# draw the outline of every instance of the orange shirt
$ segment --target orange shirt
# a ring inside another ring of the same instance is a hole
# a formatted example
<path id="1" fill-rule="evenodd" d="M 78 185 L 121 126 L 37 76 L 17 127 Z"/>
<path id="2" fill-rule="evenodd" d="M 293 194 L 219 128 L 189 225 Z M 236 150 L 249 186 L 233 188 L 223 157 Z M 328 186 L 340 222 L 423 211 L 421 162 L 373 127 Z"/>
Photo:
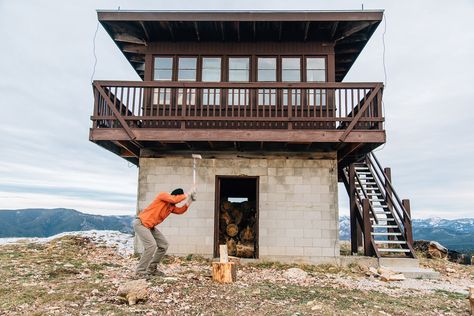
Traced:
<path id="1" fill-rule="evenodd" d="M 141 221 L 144 226 L 150 229 L 164 221 L 164 219 L 170 215 L 170 213 L 180 214 L 184 213 L 188 208 L 187 204 L 182 207 L 177 207 L 174 205 L 182 201 L 188 197 L 184 194 L 180 195 L 172 195 L 165 192 L 160 192 L 151 204 L 146 208 L 141 211 L 138 215 Z"/>

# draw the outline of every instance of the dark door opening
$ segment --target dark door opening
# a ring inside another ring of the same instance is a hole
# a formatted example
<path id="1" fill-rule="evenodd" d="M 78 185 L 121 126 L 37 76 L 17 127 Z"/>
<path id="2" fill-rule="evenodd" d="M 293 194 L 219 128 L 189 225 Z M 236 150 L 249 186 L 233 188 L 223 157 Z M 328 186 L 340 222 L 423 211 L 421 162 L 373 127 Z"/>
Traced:
<path id="1" fill-rule="evenodd" d="M 227 244 L 228 255 L 244 258 L 258 258 L 258 177 L 238 176 L 216 176 L 216 197 L 215 220 L 214 247 L 214 257 L 219 256 L 219 245 Z"/>

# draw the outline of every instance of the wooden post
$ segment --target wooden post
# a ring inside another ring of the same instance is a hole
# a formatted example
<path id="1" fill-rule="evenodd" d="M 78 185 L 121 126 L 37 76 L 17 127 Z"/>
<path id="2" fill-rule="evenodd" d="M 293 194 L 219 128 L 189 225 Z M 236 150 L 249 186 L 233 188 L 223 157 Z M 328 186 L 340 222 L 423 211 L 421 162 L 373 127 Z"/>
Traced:
<path id="1" fill-rule="evenodd" d="M 349 168 L 349 185 L 350 207 L 350 218 L 351 240 L 351 253 L 354 254 L 358 252 L 358 236 L 357 231 L 358 229 L 356 211 L 357 213 L 356 202 L 356 198 L 355 175 L 355 169 L 354 164 L 351 164 Z"/>
<path id="2" fill-rule="evenodd" d="M 368 199 L 364 199 L 362 200 L 363 212 L 363 224 L 364 246 L 364 253 L 367 257 L 372 255 L 371 236 L 371 232 L 370 213 L 369 211 L 370 207 L 369 201 Z"/>
<path id="3" fill-rule="evenodd" d="M 385 201 L 388 208 L 393 215 L 393 196 L 391 187 L 388 185 L 388 181 L 392 182 L 391 181 L 391 168 L 384 168 L 384 173 L 386 177 L 384 183 L 385 190 L 386 194 L 386 201 Z M 396 232 L 395 231 L 395 230 L 391 228 L 389 228 L 386 230 L 390 233 Z M 395 240 L 394 236 L 388 236 L 388 240 Z"/>
<path id="4" fill-rule="evenodd" d="M 228 258 L 227 245 L 220 245 L 220 262 L 212 262 L 212 276 L 213 280 L 219 283 L 231 283 L 236 281 L 237 268 L 235 262 L 228 262 Z"/>
<path id="5" fill-rule="evenodd" d="M 403 222 L 404 224 L 404 232 L 406 240 L 408 244 L 413 245 L 413 240 L 412 225 L 412 221 L 404 214 Z M 410 199 L 404 199 L 403 201 L 402 199 L 402 204 L 406 211 L 409 216 L 411 217 L 410 203 Z"/>

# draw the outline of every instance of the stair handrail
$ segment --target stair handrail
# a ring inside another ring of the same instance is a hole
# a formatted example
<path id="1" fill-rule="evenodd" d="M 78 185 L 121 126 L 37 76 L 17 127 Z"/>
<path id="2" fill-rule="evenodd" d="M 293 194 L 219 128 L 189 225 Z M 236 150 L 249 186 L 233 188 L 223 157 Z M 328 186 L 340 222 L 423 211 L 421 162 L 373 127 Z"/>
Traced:
<path id="1" fill-rule="evenodd" d="M 370 153 L 366 156 L 369 158 L 368 161 L 370 165 L 374 165 L 371 160 L 373 159 L 375 161 L 376 165 L 379 169 L 375 168 L 374 169 L 378 174 L 379 177 L 381 177 L 379 173 L 380 171 L 383 175 L 383 177 L 385 182 L 389 187 L 395 198 L 398 203 L 398 207 L 400 207 L 403 213 L 403 217 L 402 218 L 401 214 L 398 214 L 402 220 L 404 217 L 411 221 L 411 217 L 404 207 L 402 202 L 395 190 L 391 182 L 383 170 L 380 163 L 376 157 L 373 153 Z M 391 194 L 386 194 L 390 199 L 394 205 L 395 206 L 393 199 L 390 195 Z M 397 213 L 399 212 L 397 209 Z"/>

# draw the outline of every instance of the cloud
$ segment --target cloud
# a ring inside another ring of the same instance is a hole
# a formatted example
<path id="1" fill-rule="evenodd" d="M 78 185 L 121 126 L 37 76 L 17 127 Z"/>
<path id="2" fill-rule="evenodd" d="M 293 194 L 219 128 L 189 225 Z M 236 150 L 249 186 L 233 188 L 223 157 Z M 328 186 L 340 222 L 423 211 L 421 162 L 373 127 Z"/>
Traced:
<path id="1" fill-rule="evenodd" d="M 117 1 L 82 1 L 69 3 L 50 1 L 0 1 L 0 35 L 5 49 L 0 52 L 0 122 L 0 208 L 47 207 L 69 207 L 96 213 L 126 212 L 136 206 L 137 169 L 113 154 L 88 141 L 93 100 L 90 78 L 94 61 L 92 40 L 97 25 L 96 8 L 117 9 Z M 474 92 L 472 88 L 474 32 L 465 31 L 474 29 L 474 2 L 466 0 L 449 3 L 429 0 L 410 2 L 409 9 L 396 1 L 364 1 L 364 9 L 385 8 L 387 27 L 385 37 L 388 84 L 384 92 L 387 136 L 388 142 L 377 154 L 384 165 L 392 167 L 393 181 L 400 196 L 412 199 L 413 216 L 473 216 L 474 169 L 471 165 L 474 148 L 471 126 L 474 121 L 474 113 L 471 109 Z M 337 10 L 360 9 L 360 4 L 350 0 L 321 2 L 311 0 L 258 2 L 247 0 L 236 1 L 206 0 L 195 2 L 181 0 L 171 1 L 120 1 L 121 9 L 168 9 L 233 10 L 238 9 Z M 99 26 L 96 42 L 97 65 L 95 79 L 139 80 L 136 74 L 104 30 Z M 382 22 L 347 76 L 345 81 L 384 81 L 382 35 L 385 26 Z M 347 212 L 347 194 L 342 186 L 339 193 L 341 214 Z"/>

